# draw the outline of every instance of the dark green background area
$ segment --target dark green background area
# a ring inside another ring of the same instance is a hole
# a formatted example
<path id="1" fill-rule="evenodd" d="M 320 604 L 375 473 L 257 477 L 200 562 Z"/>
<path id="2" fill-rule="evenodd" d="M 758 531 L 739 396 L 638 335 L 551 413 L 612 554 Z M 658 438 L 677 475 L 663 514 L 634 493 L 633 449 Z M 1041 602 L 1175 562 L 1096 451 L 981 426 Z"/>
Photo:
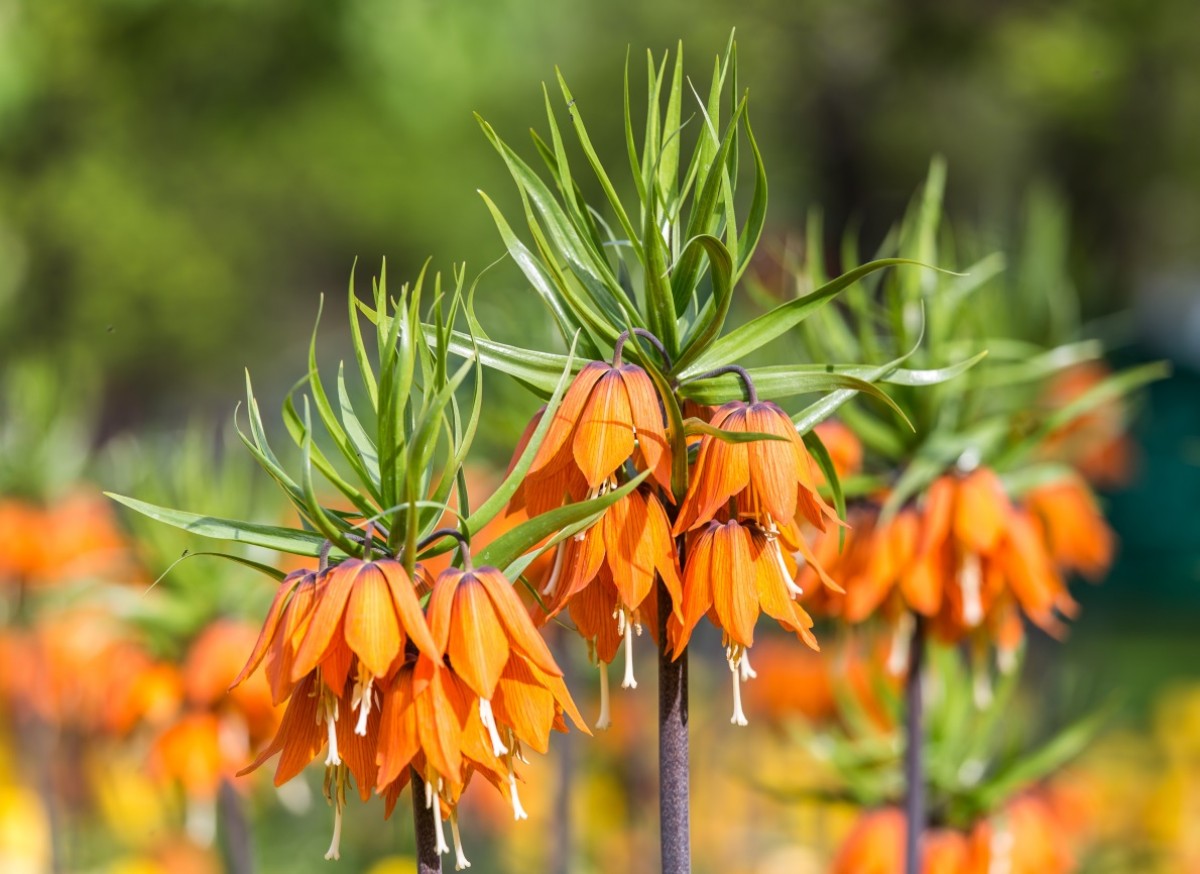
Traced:
<path id="1" fill-rule="evenodd" d="M 640 82 L 646 47 L 659 53 L 685 39 L 689 74 L 701 81 L 736 25 L 742 76 L 771 178 L 771 226 L 776 234 L 796 227 L 813 204 L 823 206 L 831 229 L 858 220 L 870 241 L 893 222 L 935 152 L 950 160 L 952 216 L 1004 225 L 1029 182 L 1048 178 L 1065 191 L 1074 214 L 1076 271 L 1093 313 L 1128 303 L 1145 275 L 1193 266 L 1200 229 L 1200 14 L 1192 0 L 1078 0 L 1056 4 L 839 0 L 558 4 L 279 0 L 15 0 L 0 20 L 0 361 L 36 350 L 60 357 L 66 370 L 99 375 L 107 428 L 179 417 L 200 407 L 226 411 L 245 367 L 283 387 L 311 326 L 319 292 L 341 296 L 354 258 L 370 273 L 387 254 L 393 277 L 411 276 L 427 255 L 444 269 L 460 259 L 479 270 L 502 251 L 475 189 L 484 188 L 504 206 L 515 199 L 500 164 L 470 116 L 477 109 L 519 147 L 543 116 L 539 84 L 562 65 L 603 153 L 621 162 L 619 89 L 626 46 Z M 509 306 L 518 280 L 500 270 L 480 296 L 523 328 L 533 311 Z M 336 346 L 345 319 L 336 318 L 325 335 Z"/>

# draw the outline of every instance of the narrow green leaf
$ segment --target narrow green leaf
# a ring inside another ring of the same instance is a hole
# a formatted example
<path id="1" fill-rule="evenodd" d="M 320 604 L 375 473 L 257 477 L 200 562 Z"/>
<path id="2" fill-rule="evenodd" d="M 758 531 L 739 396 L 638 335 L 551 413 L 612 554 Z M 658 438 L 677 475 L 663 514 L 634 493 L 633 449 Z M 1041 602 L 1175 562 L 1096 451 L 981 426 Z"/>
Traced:
<path id="1" fill-rule="evenodd" d="M 886 258 L 870 262 L 846 273 L 804 297 L 782 304 L 769 312 L 752 320 L 717 340 L 695 359 L 679 375 L 682 380 L 736 361 L 788 331 L 821 307 L 827 304 L 845 289 L 869 274 L 887 267 L 902 265 L 928 266 L 908 259 Z"/>
<path id="2" fill-rule="evenodd" d="M 222 540 L 239 542 L 300 556 L 318 556 L 326 539 L 317 533 L 226 519 L 162 507 L 121 495 L 105 492 L 106 496 L 148 517 L 199 536 Z"/>
<path id="3" fill-rule="evenodd" d="M 801 435 L 803 442 L 824 476 L 839 518 L 845 521 L 847 513 L 845 497 L 839 475 L 827 449 L 816 431 L 810 430 Z M 843 548 L 845 539 L 845 527 L 839 527 L 839 549 Z"/>
<path id="4" fill-rule="evenodd" d="M 723 328 L 731 305 L 733 293 L 733 260 L 727 248 L 718 238 L 710 235 L 701 235 L 688 241 L 683 250 L 684 254 L 694 246 L 705 249 L 711 268 L 713 292 L 700 311 L 691 335 L 673 367 L 674 372 L 687 371 L 689 363 L 702 354 Z"/>
<path id="5" fill-rule="evenodd" d="M 475 555 L 476 564 L 506 568 L 521 555 L 534 547 L 544 539 L 565 527 L 592 517 L 598 518 L 606 509 L 636 488 L 649 476 L 649 470 L 643 472 L 619 488 L 600 497 L 566 506 L 535 517 L 506 532 Z"/>
<path id="6" fill-rule="evenodd" d="M 508 503 L 524 479 L 546 434 L 575 370 L 574 356 L 575 346 L 573 342 L 557 383 L 547 404 L 541 420 L 531 436 L 522 454 L 504 481 L 474 513 L 468 516 L 466 524 L 470 531 L 479 531 L 499 514 Z"/>
<path id="7" fill-rule="evenodd" d="M 555 72 L 564 99 L 567 103 L 568 109 L 578 140 L 623 230 L 640 260 L 642 255 L 634 226 L 624 208 L 609 177 L 592 144 L 577 104 L 560 71 L 556 66 Z"/>
<path id="8" fill-rule="evenodd" d="M 188 557 L 204 556 L 219 557 L 247 567 L 274 579 L 277 583 L 287 577 L 285 572 L 275 567 L 251 560 L 243 556 L 215 551 L 197 551 L 188 553 Z"/>
<path id="9" fill-rule="evenodd" d="M 684 420 L 684 432 L 687 437 L 706 435 L 730 444 L 748 443 L 769 440 L 788 442 L 789 438 L 764 432 L 736 432 L 723 430 L 697 418 L 692 417 Z"/>
<path id="10" fill-rule="evenodd" d="M 755 380 L 756 387 L 763 397 L 774 399 L 802 394 L 843 390 L 850 390 L 862 393 L 880 401 L 893 410 L 900 419 L 912 427 L 903 411 L 890 397 L 871 382 L 858 377 L 836 372 L 796 372 L 773 372 L 770 379 Z M 731 373 L 681 384 L 678 389 L 680 396 L 705 404 L 718 404 L 744 397 L 744 388 L 739 378 Z"/>

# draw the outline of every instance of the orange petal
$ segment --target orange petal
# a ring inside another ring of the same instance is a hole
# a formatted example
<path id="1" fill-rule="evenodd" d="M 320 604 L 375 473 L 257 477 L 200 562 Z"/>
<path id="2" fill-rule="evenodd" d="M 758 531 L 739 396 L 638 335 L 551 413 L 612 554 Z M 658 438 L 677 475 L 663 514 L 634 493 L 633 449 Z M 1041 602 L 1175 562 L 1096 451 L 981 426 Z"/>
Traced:
<path id="1" fill-rule="evenodd" d="M 430 630 L 413 585 L 402 564 L 393 560 L 384 560 L 374 563 L 386 580 L 398 618 L 408 637 L 422 654 L 435 661 L 440 660 L 441 652 Z"/>
<path id="2" fill-rule="evenodd" d="M 670 522 L 662 505 L 652 493 L 646 497 L 646 526 L 644 538 L 649 545 L 653 556 L 655 566 L 671 597 L 672 611 L 678 618 L 682 619 L 682 583 L 679 566 L 678 553 L 675 542 L 671 535 Z M 656 598 L 652 587 L 645 597 Z"/>
<path id="3" fill-rule="evenodd" d="M 612 663 L 623 639 L 617 632 L 617 623 L 613 616 L 619 597 L 609 571 L 605 566 L 593 582 L 585 587 L 570 600 L 569 613 L 581 636 L 594 644 L 596 658 L 603 663 Z"/>
<path id="4" fill-rule="evenodd" d="M 510 652 L 509 643 L 487 592 L 475 575 L 466 572 L 459 583 L 454 597 L 454 614 L 451 624 L 448 653 L 455 671 L 478 696 L 485 699 L 491 698 Z"/>
<path id="5" fill-rule="evenodd" d="M 277 706 L 283 703 L 291 693 L 294 683 L 292 676 L 295 653 L 307 632 L 318 591 L 323 590 L 324 582 L 318 583 L 318 578 L 314 575 L 301 581 L 284 608 L 279 629 L 267 652 L 265 672 L 270 685 L 273 703 Z"/>
<path id="6" fill-rule="evenodd" d="M 345 608 L 359 570 L 363 564 L 359 559 L 350 559 L 329 569 L 323 575 L 323 585 L 318 582 L 317 599 L 307 631 L 295 655 L 292 670 L 292 679 L 297 680 L 312 670 L 323 660 L 334 641 L 334 635 L 340 631 Z"/>
<path id="7" fill-rule="evenodd" d="M 648 516 L 646 499 L 635 490 L 608 508 L 601 523 L 607 563 L 623 604 L 630 610 L 642 602 L 653 585 L 656 565 L 654 551 L 657 545 L 647 534 Z"/>
<path id="8" fill-rule="evenodd" d="M 426 618 L 438 655 L 444 655 L 449 645 L 450 630 L 453 617 L 454 597 L 457 586 L 463 575 L 462 571 L 456 568 L 447 568 L 437 577 L 428 604 Z"/>
<path id="9" fill-rule="evenodd" d="M 562 610 L 564 606 L 593 580 L 603 565 L 604 555 L 604 545 L 603 528 L 605 522 L 603 518 L 584 532 L 582 539 L 577 539 L 577 534 L 565 542 L 560 548 L 565 550 L 560 576 L 553 594 L 550 615 L 555 615 Z"/>
<path id="10" fill-rule="evenodd" d="M 384 694 L 380 717 L 377 760 L 378 764 L 377 784 L 381 788 L 393 782 L 405 772 L 420 746 L 416 722 L 415 698 L 413 688 L 413 667 L 409 664 L 399 671 L 390 689 Z"/>
<path id="11" fill-rule="evenodd" d="M 775 404 L 759 403 L 750 406 L 746 413 L 744 430 L 771 434 L 787 438 L 785 442 L 774 440 L 758 441 L 747 446 L 751 484 L 764 509 L 778 522 L 790 521 L 795 517 L 800 473 L 795 444 L 799 441 L 790 419 Z"/>
<path id="12" fill-rule="evenodd" d="M 319 665 L 321 681 L 335 694 L 340 697 L 344 692 L 346 681 L 355 658 L 354 654 L 350 649 L 342 635 L 335 637 Z"/>
<path id="13" fill-rule="evenodd" d="M 1026 615 L 1045 630 L 1057 630 L 1058 624 L 1053 615 L 1053 610 L 1061 594 L 1065 594 L 1065 587 L 1053 567 L 1031 520 L 1023 512 L 1014 512 L 1009 521 L 1005 546 L 999 555 L 1009 586 Z"/>
<path id="14" fill-rule="evenodd" d="M 277 752 L 282 752 L 275 776 L 275 786 L 281 785 L 300 773 L 316 756 L 324 746 L 326 735 L 325 725 L 317 721 L 317 697 L 313 693 L 315 678 L 311 673 L 298 683 L 285 711 L 274 739 L 250 765 L 238 772 L 238 777 L 247 774 L 260 766 Z"/>
<path id="15" fill-rule="evenodd" d="M 746 444 L 730 444 L 706 435 L 701 441 L 688 491 L 684 498 L 672 533 L 677 536 L 710 520 L 718 508 L 750 484 L 750 472 Z M 732 402 L 719 408 L 712 422 L 713 426 L 731 431 L 744 431 L 744 403 Z"/>
<path id="16" fill-rule="evenodd" d="M 913 610 L 926 616 L 931 616 L 940 609 L 947 576 L 945 551 L 929 552 L 918 559 L 908 572 L 901 576 L 900 587 L 906 601 Z"/>
<path id="17" fill-rule="evenodd" d="M 953 476 L 942 476 L 933 482 L 926 493 L 921 523 L 923 537 L 918 554 L 923 554 L 938 547 L 950 534 L 953 516 L 953 511 L 957 488 L 957 484 Z"/>
<path id="18" fill-rule="evenodd" d="M 475 576 L 488 595 L 495 612 L 506 632 L 511 646 L 548 674 L 559 676 L 563 675 L 543 638 L 538 633 L 512 585 L 497 568 L 483 567 L 475 571 Z"/>
<path id="19" fill-rule="evenodd" d="M 1006 527 L 1011 505 L 1001 482 L 995 473 L 986 468 L 978 468 L 959 483 L 954 512 L 953 527 L 955 537 L 973 551 L 988 556 L 997 547 Z"/>
<path id="20" fill-rule="evenodd" d="M 452 691 L 447 691 L 449 671 L 426 659 L 419 657 L 416 672 L 425 674 L 424 691 L 418 694 L 415 702 L 416 722 L 423 752 L 434 769 L 448 781 L 461 782 L 461 763 L 462 727 L 455 704 L 449 697 Z"/>
<path id="21" fill-rule="evenodd" d="M 554 467 L 560 465 L 563 458 L 569 457 L 571 443 L 567 438 L 574 432 L 597 380 L 612 369 L 608 364 L 601 362 L 590 362 L 575 378 L 567 390 L 555 414 L 530 468 L 530 474 L 536 473 L 549 466 Z"/>
<path id="22" fill-rule="evenodd" d="M 543 754 L 547 753 L 549 734 L 555 718 L 555 703 L 553 694 L 538 682 L 521 657 L 509 659 L 497 686 L 496 695 L 492 702 L 494 712 L 499 722 L 509 725 L 519 740 Z"/>
<path id="23" fill-rule="evenodd" d="M 341 712 L 335 726 L 340 757 L 345 762 L 354 778 L 361 798 L 364 802 L 369 800 L 377 781 L 377 752 L 380 735 L 380 711 L 376 702 L 372 702 L 367 718 L 366 735 L 359 735 L 356 731 L 357 713 Z"/>
<path id="24" fill-rule="evenodd" d="M 293 572 L 282 580 L 269 608 L 261 630 L 245 665 L 229 687 L 230 691 L 241 684 L 258 666 L 266 654 L 269 644 L 274 638 L 279 626 L 284 607 L 299 583 L 306 577 L 312 575 L 312 571 L 306 569 Z"/>
<path id="25" fill-rule="evenodd" d="M 652 476 L 664 490 L 666 494 L 671 495 L 671 452 L 667 441 L 660 398 L 649 375 L 642 369 L 634 365 L 624 365 L 618 369 L 628 394 L 632 416 L 632 421 L 637 433 L 637 441 L 647 468 L 652 471 Z"/>
<path id="26" fill-rule="evenodd" d="M 346 607 L 344 629 L 346 643 L 372 675 L 379 677 L 386 675 L 402 648 L 399 623 L 383 573 L 372 563 L 361 568 Z"/>
<path id="27" fill-rule="evenodd" d="M 672 645 L 676 657 L 681 653 L 695 627 L 712 605 L 713 601 L 711 570 L 714 531 L 720 527 L 717 523 L 712 523 L 698 535 L 689 535 L 684 569 L 682 609 L 682 619 L 677 627 L 672 624 Z"/>
<path id="28" fill-rule="evenodd" d="M 633 422 L 629 399 L 623 380 L 618 372 L 610 370 L 598 380 L 573 436 L 573 455 L 577 465 L 584 475 L 590 488 L 595 489 L 606 480 L 634 453 Z"/>
<path id="29" fill-rule="evenodd" d="M 751 560 L 750 537 L 748 530 L 734 520 L 716 529 L 714 533 L 711 570 L 712 578 L 713 604 L 723 628 L 733 642 L 749 647 L 753 644 L 754 627 L 759 611 L 758 597 L 754 566 Z"/>

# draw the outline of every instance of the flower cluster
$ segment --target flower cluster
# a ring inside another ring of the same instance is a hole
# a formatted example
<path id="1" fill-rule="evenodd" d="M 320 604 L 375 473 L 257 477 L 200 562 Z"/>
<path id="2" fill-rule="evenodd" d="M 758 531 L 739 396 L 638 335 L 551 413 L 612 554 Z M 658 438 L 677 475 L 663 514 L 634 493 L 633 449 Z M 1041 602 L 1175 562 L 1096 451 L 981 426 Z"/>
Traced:
<path id="1" fill-rule="evenodd" d="M 347 789 L 352 779 L 364 801 L 375 791 L 387 797 L 388 816 L 402 789 L 416 776 L 424 787 L 426 807 L 435 808 L 439 852 L 449 852 L 441 822 L 450 819 L 458 868 L 468 867 L 458 830 L 457 804 L 472 775 L 477 772 L 509 798 L 516 819 L 526 818 L 517 792 L 523 745 L 545 752 L 550 729 L 566 730 L 564 715 L 583 728 L 558 667 L 506 578 L 495 568 L 446 569 L 436 580 L 423 609 L 412 576 L 393 558 L 350 558 L 323 569 L 295 571 L 282 582 L 248 661 L 234 683 L 235 688 L 263 664 L 276 701 L 288 703 L 275 738 L 243 772 L 250 772 L 278 754 L 275 783 L 286 783 L 324 750 L 326 796 L 335 808 L 334 836 L 326 858 L 337 858 Z"/>
<path id="2" fill-rule="evenodd" d="M 1095 578 L 1107 570 L 1112 558 L 1113 538 L 1085 484 L 1072 477 L 1035 487 L 1014 501 L 999 475 L 982 467 L 965 474 L 951 472 L 934 481 L 920 501 L 883 520 L 876 506 L 862 503 L 851 515 L 852 529 L 843 552 L 837 553 L 836 538 L 826 535 L 815 547 L 845 586 L 845 596 L 823 592 L 814 597 L 814 608 L 856 624 L 881 614 L 895 630 L 892 665 L 897 672 L 902 671 L 914 614 L 927 618 L 931 632 L 950 644 L 966 638 L 995 642 L 1002 668 L 1012 664 L 1012 656 L 1023 638 L 1022 615 L 1051 634 L 1062 634 L 1062 619 L 1073 616 L 1077 608 L 1066 587 L 1066 573 L 1078 571 Z M 810 570 L 800 577 L 820 583 Z"/>
<path id="3" fill-rule="evenodd" d="M 741 681 L 755 676 L 746 654 L 753 644 L 755 626 L 761 612 L 776 620 L 815 650 L 814 621 L 796 600 L 802 591 L 794 581 L 800 567 L 813 568 L 828 588 L 840 591 L 806 541 L 808 531 L 823 532 L 842 524 L 818 491 L 819 473 L 788 415 L 775 403 L 760 401 L 746 372 L 733 367 L 743 377 L 750 401 L 733 400 L 710 412 L 706 428 L 687 454 L 695 459 L 689 465 L 688 487 L 677 507 L 671 487 L 672 450 L 665 430 L 664 403 L 647 372 L 633 364 L 590 362 L 571 383 L 511 508 L 539 512 L 614 490 L 644 469 L 651 478 L 619 499 L 591 526 L 559 546 L 542 588 L 546 619 L 566 609 L 601 667 L 600 728 L 611 724 L 606 666 L 625 642 L 624 689 L 636 687 L 631 641 L 648 623 L 658 643 L 679 658 L 705 615 L 720 629 L 733 679 L 734 724 L 747 724 L 741 701 Z M 670 599 L 665 641 L 657 640 L 659 617 L 655 581 L 660 579 Z M 527 440 L 543 413 L 526 430 Z"/>

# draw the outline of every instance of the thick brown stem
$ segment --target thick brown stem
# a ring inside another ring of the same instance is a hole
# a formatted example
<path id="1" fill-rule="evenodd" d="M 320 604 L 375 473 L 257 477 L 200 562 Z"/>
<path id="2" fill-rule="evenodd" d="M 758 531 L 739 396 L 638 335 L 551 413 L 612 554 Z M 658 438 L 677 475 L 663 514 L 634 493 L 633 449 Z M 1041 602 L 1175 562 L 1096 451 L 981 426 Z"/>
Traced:
<path id="1" fill-rule="evenodd" d="M 690 874 L 688 692 L 688 655 L 686 647 L 677 659 L 672 659 L 667 642 L 667 620 L 672 610 L 671 598 L 664 584 L 660 580 L 657 584 L 658 596 L 659 668 L 659 788 L 662 874 Z"/>
<path id="2" fill-rule="evenodd" d="M 921 874 L 922 838 L 926 824 L 923 742 L 924 738 L 921 678 L 925 651 L 925 626 L 922 616 L 916 616 L 910 644 L 908 671 L 905 688 L 906 700 L 905 802 L 906 823 L 905 868 L 906 874 Z"/>
<path id="3" fill-rule="evenodd" d="M 434 817 L 440 815 L 436 797 L 433 807 L 427 807 L 425 800 L 425 782 L 414 768 L 411 777 L 411 786 L 417 862 L 417 874 L 442 874 L 441 859 L 438 849 L 437 833 Z"/>
<path id="4" fill-rule="evenodd" d="M 250 829 L 241 798 L 231 782 L 227 779 L 222 779 L 218 793 L 218 821 L 221 838 L 221 844 L 226 870 L 232 874 L 252 874 L 254 869 L 253 860 L 253 848 Z"/>

